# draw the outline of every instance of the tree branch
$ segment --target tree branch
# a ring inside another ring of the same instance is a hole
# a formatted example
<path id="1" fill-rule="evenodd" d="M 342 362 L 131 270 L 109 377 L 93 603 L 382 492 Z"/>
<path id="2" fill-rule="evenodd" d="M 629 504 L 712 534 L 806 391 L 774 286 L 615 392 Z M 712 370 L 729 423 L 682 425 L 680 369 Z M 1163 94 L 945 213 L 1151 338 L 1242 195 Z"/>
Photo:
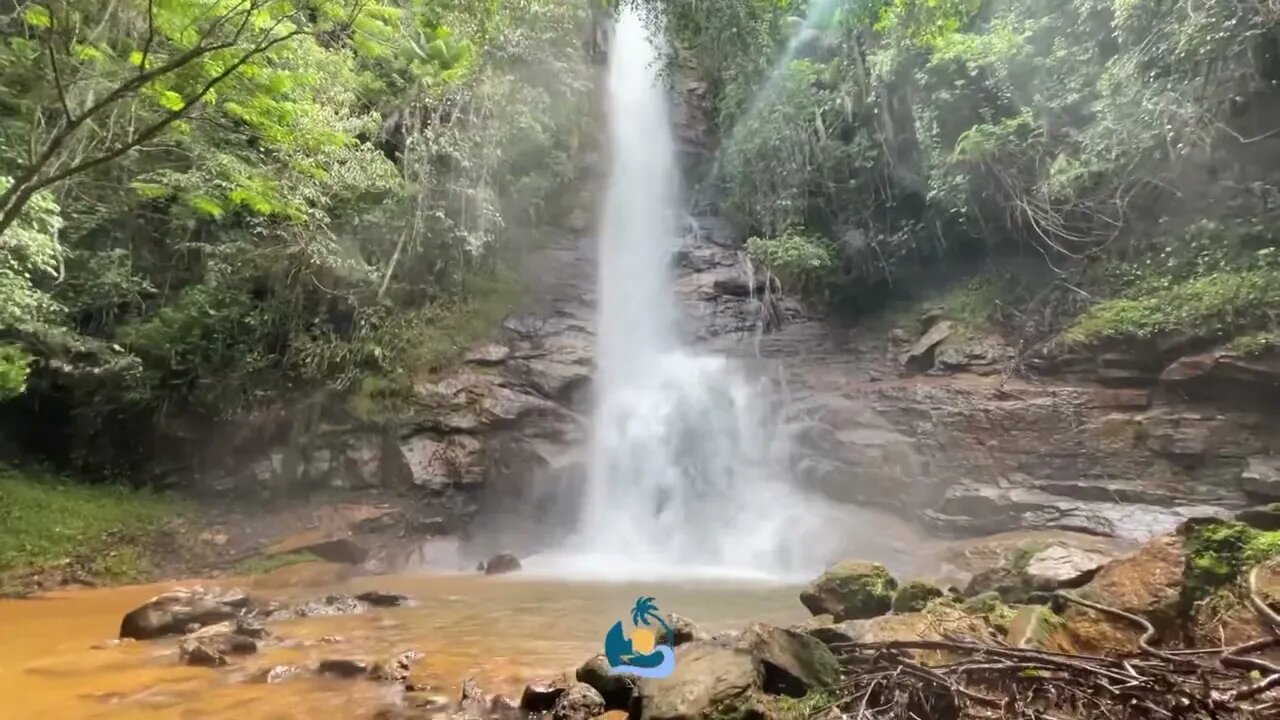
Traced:
<path id="1" fill-rule="evenodd" d="M 16 221 L 26 203 L 38 192 L 65 179 L 121 157 L 140 145 L 147 142 L 187 114 L 193 107 L 201 102 L 215 87 L 240 69 L 252 59 L 293 38 L 309 33 L 304 30 L 294 30 L 257 46 L 244 54 L 237 60 L 211 79 L 180 108 L 171 111 L 154 123 L 114 149 L 65 169 L 39 180 L 28 177 L 25 184 L 16 192 L 5 193 L 8 202 L 0 219 L 0 236 Z M 68 134 L 64 131 L 61 135 L 63 143 Z M 77 127 L 86 116 L 81 115 Z"/>
<path id="2" fill-rule="evenodd" d="M 50 18 L 48 31 L 47 52 L 58 100 L 64 114 L 67 123 L 72 123 L 75 119 L 70 109 L 55 47 L 55 19 L 54 11 L 51 5 L 46 5 L 45 8 Z"/>

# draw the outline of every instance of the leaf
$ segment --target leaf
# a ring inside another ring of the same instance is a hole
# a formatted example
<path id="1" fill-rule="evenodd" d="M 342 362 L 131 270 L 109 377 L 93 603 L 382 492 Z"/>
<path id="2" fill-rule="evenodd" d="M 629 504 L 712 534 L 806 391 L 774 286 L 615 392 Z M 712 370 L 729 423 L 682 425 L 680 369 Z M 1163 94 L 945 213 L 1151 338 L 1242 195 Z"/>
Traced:
<path id="1" fill-rule="evenodd" d="M 435 40 L 427 45 L 426 50 L 428 57 L 437 62 L 443 64 L 447 63 L 449 59 L 449 53 L 445 43 L 441 40 Z"/>
<path id="2" fill-rule="evenodd" d="M 174 194 L 174 189 L 159 183 L 151 183 L 136 181 L 129 186 L 140 196 L 147 199 L 157 199 L 169 196 Z"/>
<path id="3" fill-rule="evenodd" d="M 221 218 L 225 213 L 225 209 L 217 199 L 205 194 L 196 194 L 186 198 L 186 204 L 199 213 L 214 219 Z"/>
<path id="4" fill-rule="evenodd" d="M 176 92 L 171 90 L 162 90 L 157 97 L 157 102 L 166 109 L 174 111 L 182 110 L 187 104 L 183 96 Z"/>
<path id="5" fill-rule="evenodd" d="M 74 50 L 77 57 L 80 61 L 91 62 L 100 60 L 107 56 L 103 52 L 103 51 L 91 45 L 81 44 L 78 43 L 74 45 Z"/>
<path id="6" fill-rule="evenodd" d="M 41 28 L 50 28 L 52 25 L 52 18 L 46 7 L 36 5 L 28 8 L 24 13 L 24 20 L 30 25 Z"/>

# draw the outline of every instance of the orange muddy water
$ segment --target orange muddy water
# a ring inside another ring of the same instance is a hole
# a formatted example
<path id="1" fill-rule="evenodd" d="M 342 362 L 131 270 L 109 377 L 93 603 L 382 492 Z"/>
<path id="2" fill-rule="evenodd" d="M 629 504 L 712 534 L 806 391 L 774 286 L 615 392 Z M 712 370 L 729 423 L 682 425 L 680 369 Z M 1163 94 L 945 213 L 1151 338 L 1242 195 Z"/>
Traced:
<path id="1" fill-rule="evenodd" d="M 487 691 L 516 693 L 531 679 L 554 676 L 600 651 L 604 634 L 613 622 L 624 619 L 638 594 L 655 595 L 662 610 L 697 619 L 707 630 L 733 629 L 754 620 L 786 624 L 802 621 L 808 615 L 797 600 L 798 587 L 741 583 L 621 584 L 569 583 L 514 577 L 488 578 L 469 574 L 362 578 L 323 588 L 253 590 L 261 597 L 301 600 L 334 592 L 357 592 L 374 588 L 411 595 L 417 606 L 372 611 L 360 616 L 303 619 L 271 624 L 276 639 L 255 655 L 218 670 L 180 666 L 174 639 L 119 644 L 114 641 L 122 615 L 164 589 L 201 584 L 197 581 L 97 590 L 66 591 L 31 600 L 0 601 L 0 718 L 144 720 L 222 718 L 269 720 L 368 718 L 394 700 L 393 690 L 370 681 L 325 679 L 299 674 L 273 685 L 249 681 L 255 673 L 280 664 L 311 666 L 325 658 L 383 659 L 412 648 L 426 655 L 415 668 L 414 680 L 431 684 L 443 697 L 456 698 L 461 680 L 474 675 Z M 235 581 L 203 581 L 205 585 L 234 586 Z M 327 635 L 338 641 L 316 642 Z"/>

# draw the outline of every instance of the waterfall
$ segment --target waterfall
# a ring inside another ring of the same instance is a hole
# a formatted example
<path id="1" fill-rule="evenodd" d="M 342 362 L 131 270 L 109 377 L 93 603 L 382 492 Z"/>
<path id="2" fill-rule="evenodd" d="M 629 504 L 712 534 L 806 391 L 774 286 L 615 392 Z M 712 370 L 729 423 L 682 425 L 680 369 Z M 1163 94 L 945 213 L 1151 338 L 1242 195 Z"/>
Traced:
<path id="1" fill-rule="evenodd" d="M 723 357 L 700 355 L 683 348 L 677 338 L 670 257 L 677 244 L 681 215 L 679 180 L 668 93 L 657 77 L 657 53 L 645 25 L 632 11 L 621 12 L 609 54 L 608 99 L 611 162 L 600 239 L 597 372 L 587 495 L 577 530 L 563 551 L 541 558 L 558 572 L 598 577 L 647 578 L 666 575 L 778 577 L 820 571 L 827 559 L 822 538 L 835 534 L 822 526 L 822 506 L 790 486 L 786 446 L 762 394 Z"/>

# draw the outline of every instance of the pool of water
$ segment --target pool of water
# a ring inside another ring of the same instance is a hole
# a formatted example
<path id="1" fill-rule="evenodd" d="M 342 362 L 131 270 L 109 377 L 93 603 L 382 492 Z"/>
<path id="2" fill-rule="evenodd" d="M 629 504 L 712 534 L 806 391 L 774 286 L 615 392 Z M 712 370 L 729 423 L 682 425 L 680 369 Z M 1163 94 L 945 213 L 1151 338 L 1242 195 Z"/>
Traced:
<path id="1" fill-rule="evenodd" d="M 517 694 L 526 682 L 570 670 L 601 649 L 605 632 L 616 620 L 628 621 L 629 609 L 638 595 L 655 596 L 661 610 L 687 616 L 711 631 L 738 628 L 753 620 L 789 624 L 806 619 L 796 585 L 735 580 L 636 583 L 570 582 L 523 576 L 483 577 L 472 573 L 362 578 L 322 589 L 257 591 L 258 596 L 301 599 L 333 592 L 355 592 L 374 588 L 407 594 L 418 600 L 414 607 L 379 610 L 357 616 L 295 620 L 271 625 L 279 641 L 228 668 L 213 670 L 179 665 L 175 639 L 119 644 L 113 642 L 122 615 L 160 591 L 201 581 L 56 593 L 40 599 L 0 601 L 0 693 L 5 717 L 103 718 L 110 719 L 235 718 L 239 720 L 285 720 L 322 717 L 367 718 L 393 699 L 392 690 L 372 682 L 295 676 L 273 686 L 247 681 L 257 672 L 279 664 L 313 665 L 323 658 L 382 659 L 412 648 L 425 654 L 414 676 L 454 698 L 463 679 L 475 676 L 486 690 Z M 334 643 L 314 642 L 327 635 L 341 639 Z"/>

